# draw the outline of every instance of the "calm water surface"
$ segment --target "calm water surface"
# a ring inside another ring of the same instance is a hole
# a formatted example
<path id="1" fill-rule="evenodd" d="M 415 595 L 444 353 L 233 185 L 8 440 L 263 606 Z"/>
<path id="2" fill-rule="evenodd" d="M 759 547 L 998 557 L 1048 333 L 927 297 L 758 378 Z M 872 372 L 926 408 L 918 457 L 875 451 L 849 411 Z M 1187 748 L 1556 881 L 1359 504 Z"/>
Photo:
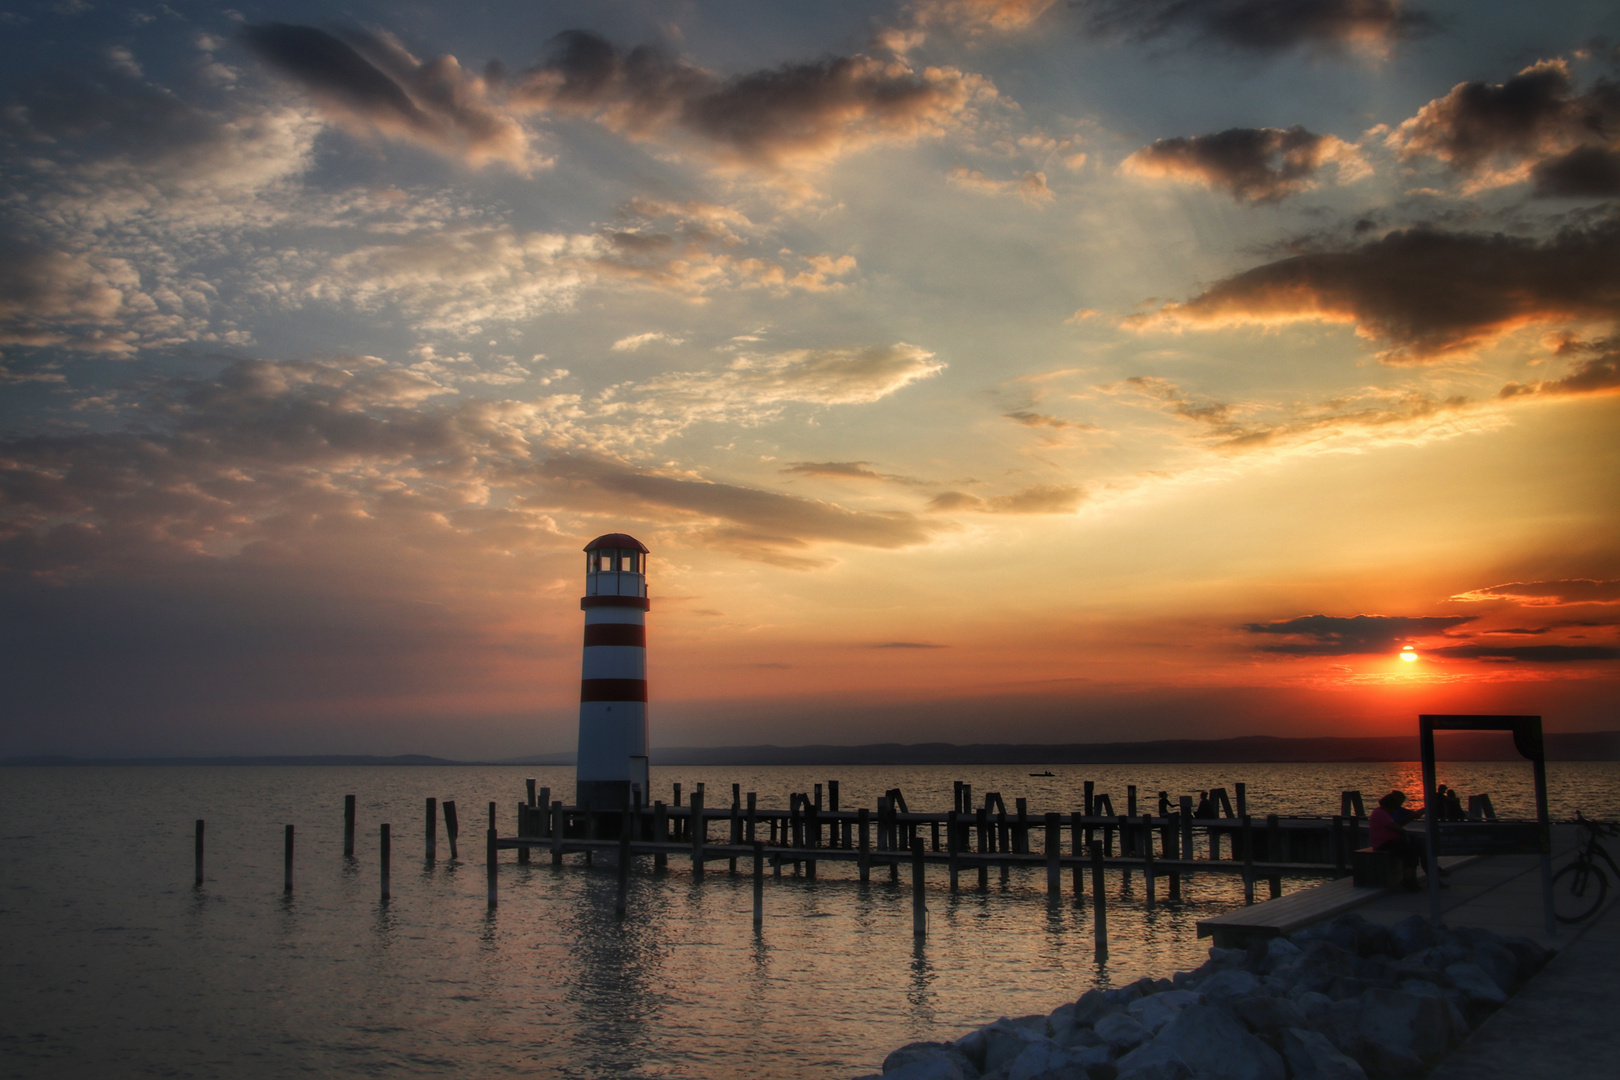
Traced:
<path id="1" fill-rule="evenodd" d="M 1195 966 L 1205 957 L 1193 923 L 1243 902 L 1237 877 L 1205 873 L 1185 887 L 1185 903 L 1149 912 L 1110 875 L 1110 959 L 1094 961 L 1089 907 L 1047 906 L 1043 869 L 951 897 L 941 867 L 930 880 L 930 937 L 913 944 L 909 886 L 856 882 L 852 865 L 822 862 L 820 880 L 767 880 L 764 933 L 752 930 L 751 879 L 712 868 L 701 883 L 675 858 L 667 876 L 634 875 L 627 920 L 613 918 L 614 873 L 503 858 L 498 911 L 486 910 L 481 841 L 469 842 L 462 862 L 422 859 L 424 798 L 456 799 L 467 835 L 478 837 L 488 800 L 499 802 L 501 831 L 509 833 L 525 777 L 571 792 L 572 770 L 534 767 L 308 768 L 0 768 L 0 1076 L 32 1078 L 78 1075 L 252 1078 L 391 1075 L 604 1078 L 838 1078 L 876 1070 L 887 1052 L 911 1040 L 953 1037 L 999 1016 L 1046 1011 L 1090 988 Z M 913 808 L 949 807 L 953 779 L 1029 800 L 1032 812 L 1078 808 L 1085 778 L 1123 805 L 1125 784 L 1180 794 L 1246 780 L 1251 813 L 1335 814 L 1341 789 L 1419 788 L 1415 764 L 1058 767 L 1056 778 L 1029 778 L 1030 767 L 655 768 L 655 794 L 705 781 L 711 804 L 727 803 L 733 782 L 771 808 L 831 777 L 841 780 L 843 806 L 874 806 L 877 795 L 898 784 Z M 1555 763 L 1549 767 L 1553 815 L 1620 816 L 1620 765 Z M 1501 814 L 1529 813 L 1529 767 L 1515 762 L 1447 766 L 1440 777 L 1466 793 L 1488 790 Z M 393 901 L 378 902 L 377 829 L 393 824 Z M 343 795 L 358 795 L 361 843 L 355 860 L 341 856 Z M 196 817 L 208 820 L 208 882 L 192 889 L 191 834 Z M 281 895 L 283 824 L 297 824 L 296 892 Z"/>

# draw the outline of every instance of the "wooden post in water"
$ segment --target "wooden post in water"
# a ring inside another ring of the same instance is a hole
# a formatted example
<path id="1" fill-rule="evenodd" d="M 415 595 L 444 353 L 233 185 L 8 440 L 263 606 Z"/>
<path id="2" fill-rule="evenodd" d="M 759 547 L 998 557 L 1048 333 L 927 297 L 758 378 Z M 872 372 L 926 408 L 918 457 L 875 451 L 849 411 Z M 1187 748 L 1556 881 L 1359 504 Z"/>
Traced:
<path id="1" fill-rule="evenodd" d="M 869 808 L 861 807 L 858 812 L 858 860 L 859 880 L 864 884 L 869 882 L 870 876 L 871 829 L 870 812 Z"/>
<path id="2" fill-rule="evenodd" d="M 1243 873 L 1245 904 L 1252 907 L 1254 900 L 1254 842 L 1252 820 L 1248 815 L 1242 815 L 1241 820 L 1241 842 L 1244 864 Z M 1242 788 L 1238 787 L 1239 797 L 1242 800 Z"/>
<path id="3" fill-rule="evenodd" d="M 704 805 L 704 796 L 703 785 L 699 784 L 696 790 L 692 793 L 690 810 L 691 814 L 690 820 L 692 848 L 693 874 L 694 878 L 701 878 L 704 872 L 704 845 L 706 838 L 706 821 L 703 815 Z"/>
<path id="4" fill-rule="evenodd" d="M 428 863 L 436 862 L 437 836 L 437 800 L 432 797 L 427 797 L 425 805 L 425 848 L 424 857 Z"/>
<path id="5" fill-rule="evenodd" d="M 1105 870 L 1103 851 L 1099 843 L 1091 843 L 1090 848 L 1093 894 L 1094 928 L 1094 945 L 1096 958 L 1101 961 L 1107 957 L 1107 940 Z"/>
<path id="6" fill-rule="evenodd" d="M 1191 796 L 1181 796 L 1179 800 L 1179 819 L 1181 836 L 1179 846 L 1180 858 L 1191 861 L 1195 858 L 1194 843 L 1194 810 Z"/>
<path id="7" fill-rule="evenodd" d="M 356 795 L 350 794 L 345 796 L 344 827 L 344 846 L 343 853 L 345 857 L 353 858 L 355 849 L 356 803 Z"/>
<path id="8" fill-rule="evenodd" d="M 1278 815 L 1269 813 L 1266 818 L 1267 824 L 1267 860 L 1274 863 L 1284 861 L 1283 838 Z M 1281 875 L 1273 874 L 1267 879 L 1270 899 L 1275 899 L 1281 896 Z"/>
<path id="9" fill-rule="evenodd" d="M 562 800 L 554 800 L 551 805 L 552 809 L 551 857 L 553 865 L 561 865 L 563 858 L 563 843 L 566 832 L 566 821 Z"/>
<path id="10" fill-rule="evenodd" d="M 736 847 L 742 843 L 742 829 L 740 784 L 734 783 L 732 787 L 733 798 L 730 810 L 729 825 L 729 844 Z M 735 854 L 728 859 L 728 873 L 735 875 L 737 868 L 737 859 Z"/>
<path id="11" fill-rule="evenodd" d="M 745 842 L 751 844 L 755 843 L 757 839 L 757 819 L 756 815 L 757 807 L 757 792 L 748 792 L 746 798 Z"/>
<path id="12" fill-rule="evenodd" d="M 654 840 L 660 844 L 669 842 L 667 809 L 665 803 L 661 801 L 655 801 L 653 809 L 654 813 L 653 824 Z M 661 851 L 654 854 L 654 872 L 661 872 L 667 870 L 667 854 Z"/>
<path id="13" fill-rule="evenodd" d="M 1134 818 L 1137 814 L 1137 785 L 1127 785 L 1127 818 Z"/>
<path id="14" fill-rule="evenodd" d="M 551 805 L 550 792 L 549 787 L 540 787 L 537 802 L 537 812 L 539 816 L 539 824 L 538 835 L 545 838 L 549 838 L 551 830 L 551 820 L 548 812 Z"/>
<path id="15" fill-rule="evenodd" d="M 525 803 L 519 803 L 517 807 L 517 826 L 516 835 L 521 838 L 533 836 L 536 831 L 531 824 L 533 813 Z M 527 866 L 530 862 L 530 847 L 526 844 L 517 847 L 518 863 Z"/>
<path id="16" fill-rule="evenodd" d="M 1143 870 L 1146 904 L 1146 909 L 1151 910 L 1155 907 L 1156 895 L 1156 877 L 1154 864 L 1152 820 L 1152 814 L 1143 814 L 1141 818 L 1142 841 L 1140 845 L 1143 862 Z"/>
<path id="17" fill-rule="evenodd" d="M 380 898 L 383 903 L 387 903 L 391 897 L 391 828 L 389 823 L 381 823 L 380 828 Z"/>
<path id="18" fill-rule="evenodd" d="M 294 828 L 293 824 L 286 824 L 284 835 L 284 893 L 289 894 L 293 892 L 294 834 Z"/>
<path id="19" fill-rule="evenodd" d="M 534 778 L 528 778 L 525 782 L 526 786 L 527 806 L 534 807 L 537 802 L 537 780 Z"/>
<path id="20" fill-rule="evenodd" d="M 922 940 L 927 934 L 927 914 L 925 900 L 925 864 L 923 840 L 919 837 L 912 840 L 913 925 L 914 937 Z"/>
<path id="21" fill-rule="evenodd" d="M 763 918 L 764 843 L 756 840 L 752 842 L 753 852 L 753 923 L 757 932 L 762 928 Z"/>
<path id="22" fill-rule="evenodd" d="M 979 859 L 977 864 L 978 890 L 983 892 L 988 890 L 988 865 L 983 858 L 990 848 L 989 839 L 992 835 L 988 819 L 989 811 L 987 806 L 975 810 Z"/>
<path id="23" fill-rule="evenodd" d="M 619 858 L 615 913 L 617 918 L 623 919 L 626 913 L 631 855 L 631 845 L 632 825 L 629 813 L 623 815 L 623 821 L 619 843 Z"/>
<path id="24" fill-rule="evenodd" d="M 1082 845 L 1082 814 L 1073 811 L 1070 816 L 1070 838 L 1071 854 L 1074 860 L 1072 866 L 1072 883 L 1076 906 L 1080 905 L 1083 895 L 1085 865 L 1082 860 L 1086 850 Z"/>
<path id="25" fill-rule="evenodd" d="M 442 805 L 446 829 L 446 834 L 450 849 L 451 860 L 458 860 L 458 845 L 459 827 L 456 806 L 454 800 L 445 800 Z"/>
<path id="26" fill-rule="evenodd" d="M 1094 815 L 1095 807 L 1095 781 L 1088 780 L 1083 783 L 1083 808 L 1085 816 L 1090 817 Z"/>
<path id="27" fill-rule="evenodd" d="M 497 905 L 498 864 L 497 859 L 497 832 L 495 827 L 491 826 L 486 832 L 486 867 L 488 902 L 488 907 L 493 910 Z"/>
<path id="28" fill-rule="evenodd" d="M 204 838 L 205 824 L 204 819 L 196 819 L 195 824 L 194 849 L 195 863 L 195 886 L 200 887 L 204 884 Z"/>
<path id="29" fill-rule="evenodd" d="M 949 889 L 953 895 L 958 892 L 959 884 L 959 810 L 953 810 L 948 814 L 946 826 L 946 844 L 948 856 Z M 960 792 L 960 782 L 957 781 L 958 799 Z"/>
<path id="30" fill-rule="evenodd" d="M 1055 812 L 1049 812 L 1044 815 L 1045 821 L 1045 851 L 1047 874 L 1048 901 L 1055 904 L 1061 900 L 1061 815 Z"/>
<path id="31" fill-rule="evenodd" d="M 1182 826 L 1187 822 L 1187 811 L 1180 811 L 1165 829 L 1166 858 L 1179 862 L 1182 857 Z M 1178 903 L 1181 899 L 1181 870 L 1172 868 L 1169 875 L 1169 901 Z"/>
<path id="32" fill-rule="evenodd" d="M 1029 845 L 1029 836 L 1028 805 L 1027 798 L 1015 798 L 1016 824 L 1013 829 L 1013 838 L 1011 848 L 1013 853 L 1028 854 L 1030 850 Z"/>
<path id="33" fill-rule="evenodd" d="M 1248 817 L 1246 802 L 1246 782 L 1236 782 L 1234 785 L 1234 791 L 1236 802 L 1236 816 L 1240 819 L 1244 819 Z"/>

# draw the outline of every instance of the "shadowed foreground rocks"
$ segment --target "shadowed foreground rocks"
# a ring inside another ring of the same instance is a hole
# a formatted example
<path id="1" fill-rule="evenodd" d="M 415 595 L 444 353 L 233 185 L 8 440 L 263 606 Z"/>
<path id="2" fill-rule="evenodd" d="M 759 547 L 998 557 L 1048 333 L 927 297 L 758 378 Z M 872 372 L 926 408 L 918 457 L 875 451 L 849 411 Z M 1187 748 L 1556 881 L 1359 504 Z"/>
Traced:
<path id="1" fill-rule="evenodd" d="M 1088 993 L 1046 1015 L 1003 1018 L 949 1043 L 916 1042 L 893 1052 L 884 1062 L 882 1072 L 858 1080 L 1401 1080 L 1424 1075 L 1549 960 L 1550 952 L 1533 941 L 1464 928 L 1434 928 L 1419 915 L 1385 928 L 1354 914 L 1243 950 L 1210 949 L 1210 960 L 1195 971 Z"/>

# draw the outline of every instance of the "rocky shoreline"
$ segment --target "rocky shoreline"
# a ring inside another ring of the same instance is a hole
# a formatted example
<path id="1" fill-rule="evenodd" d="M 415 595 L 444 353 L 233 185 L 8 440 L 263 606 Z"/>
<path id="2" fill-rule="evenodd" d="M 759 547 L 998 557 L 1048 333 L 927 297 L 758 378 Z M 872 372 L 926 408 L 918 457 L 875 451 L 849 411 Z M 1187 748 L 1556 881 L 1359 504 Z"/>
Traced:
<path id="1" fill-rule="evenodd" d="M 895 1050 L 883 1062 L 883 1071 L 857 1080 L 1388 1080 L 1422 1076 L 1548 961 L 1551 952 L 1530 939 L 1503 937 L 1482 929 L 1435 927 L 1418 915 L 1386 928 L 1351 914 L 1244 950 L 1211 948 L 1209 960 L 1196 970 L 1088 993 L 1048 1014 L 999 1019 L 952 1042 L 917 1042 Z"/>

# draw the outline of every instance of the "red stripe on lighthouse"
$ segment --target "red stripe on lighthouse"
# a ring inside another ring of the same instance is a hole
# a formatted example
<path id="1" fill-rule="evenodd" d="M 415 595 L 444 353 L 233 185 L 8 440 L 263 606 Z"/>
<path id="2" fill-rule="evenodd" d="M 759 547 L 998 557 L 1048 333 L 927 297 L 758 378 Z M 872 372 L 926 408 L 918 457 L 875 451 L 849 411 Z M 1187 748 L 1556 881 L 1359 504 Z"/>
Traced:
<path id="1" fill-rule="evenodd" d="M 648 702 L 647 682 L 643 679 L 609 678 L 581 679 L 581 702 Z"/>
<path id="2" fill-rule="evenodd" d="M 625 623 L 597 623 L 584 626 L 584 643 L 585 647 L 596 646 L 629 646 L 646 648 L 646 631 L 644 625 Z"/>

